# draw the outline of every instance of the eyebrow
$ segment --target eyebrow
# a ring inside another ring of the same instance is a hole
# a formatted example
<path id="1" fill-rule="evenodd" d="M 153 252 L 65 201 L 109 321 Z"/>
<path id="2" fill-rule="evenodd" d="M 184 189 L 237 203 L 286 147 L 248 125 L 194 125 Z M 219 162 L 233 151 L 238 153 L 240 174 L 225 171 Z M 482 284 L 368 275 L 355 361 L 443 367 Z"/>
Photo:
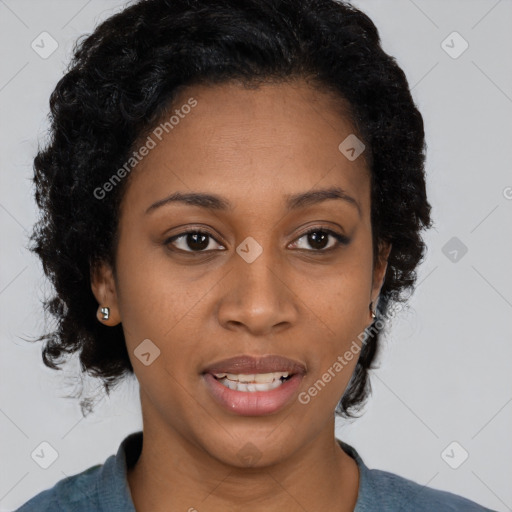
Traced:
<path id="1" fill-rule="evenodd" d="M 329 188 L 319 189 L 308 191 L 304 193 L 292 194 L 286 195 L 285 204 L 287 210 L 290 211 L 309 206 L 328 200 L 336 199 L 344 201 L 357 209 L 360 217 L 362 217 L 362 212 L 361 207 L 357 200 L 348 194 L 345 190 L 340 187 L 331 187 Z M 224 211 L 233 210 L 233 206 L 227 199 L 217 195 L 208 193 L 190 192 L 186 193 L 182 192 L 175 192 L 169 196 L 154 203 L 148 207 L 145 213 L 147 214 L 165 205 L 176 203 L 183 203 L 188 205 L 201 207 L 209 210 Z"/>

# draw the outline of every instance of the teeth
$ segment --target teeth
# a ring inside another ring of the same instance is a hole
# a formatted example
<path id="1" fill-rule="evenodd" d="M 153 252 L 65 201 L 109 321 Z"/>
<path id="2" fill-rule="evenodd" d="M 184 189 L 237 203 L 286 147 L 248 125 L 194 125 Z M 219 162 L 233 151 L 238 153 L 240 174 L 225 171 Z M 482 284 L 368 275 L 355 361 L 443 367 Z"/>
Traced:
<path id="1" fill-rule="evenodd" d="M 290 374 L 287 372 L 274 372 L 272 373 L 250 374 L 241 374 L 219 373 L 213 375 L 218 379 L 228 378 L 231 381 L 242 383 L 270 383 L 283 377 L 286 378 Z"/>
<path id="2" fill-rule="evenodd" d="M 279 379 L 274 381 L 270 383 L 247 383 L 235 381 L 230 380 L 225 378 L 219 380 L 219 383 L 233 390 L 237 391 L 248 392 L 265 391 L 269 391 L 278 387 L 284 383 Z"/>
<path id="3" fill-rule="evenodd" d="M 226 374 L 226 375 L 229 380 L 234 381 L 242 382 L 246 383 L 253 382 L 254 379 L 254 375 L 248 374 L 228 374 L 230 373 Z"/>
<path id="4" fill-rule="evenodd" d="M 220 383 L 233 390 L 246 392 L 269 391 L 283 385 L 282 377 L 288 377 L 289 373 L 287 372 L 273 372 L 275 373 L 257 374 L 232 374 L 224 373 L 214 374 Z"/>
<path id="5" fill-rule="evenodd" d="M 287 372 L 275 372 L 273 373 L 259 374 L 255 374 L 255 379 L 253 380 L 257 383 L 269 383 L 275 380 L 279 380 L 279 379 L 288 377 L 289 373 Z"/>

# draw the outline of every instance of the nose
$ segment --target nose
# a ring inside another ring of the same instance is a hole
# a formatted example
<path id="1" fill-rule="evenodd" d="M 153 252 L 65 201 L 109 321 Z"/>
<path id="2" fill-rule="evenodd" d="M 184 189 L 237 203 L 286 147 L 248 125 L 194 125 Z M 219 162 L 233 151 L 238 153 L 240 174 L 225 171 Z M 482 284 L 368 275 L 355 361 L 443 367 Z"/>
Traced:
<path id="1" fill-rule="evenodd" d="M 299 313 L 292 282 L 289 282 L 289 273 L 285 272 L 270 250 L 263 250 L 259 257 L 250 263 L 246 261 L 236 253 L 234 257 L 234 266 L 229 274 L 217 311 L 219 322 L 225 328 L 231 330 L 244 330 L 255 336 L 266 336 L 289 328 L 296 323 Z"/>

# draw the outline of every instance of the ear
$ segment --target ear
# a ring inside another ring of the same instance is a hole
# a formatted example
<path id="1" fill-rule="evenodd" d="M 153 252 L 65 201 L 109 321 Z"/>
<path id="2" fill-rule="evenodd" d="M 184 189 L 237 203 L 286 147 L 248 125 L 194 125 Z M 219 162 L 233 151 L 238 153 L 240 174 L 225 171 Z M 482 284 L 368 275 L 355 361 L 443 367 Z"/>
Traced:
<path id="1" fill-rule="evenodd" d="M 90 276 L 91 282 L 91 288 L 94 295 L 99 304 L 97 312 L 97 319 L 105 325 L 110 326 L 118 325 L 121 321 L 118 304 L 116 284 L 112 269 L 107 263 L 102 262 L 91 266 L 91 272 Z M 102 306 L 110 309 L 108 320 L 104 320 L 101 311 Z"/>
<path id="2" fill-rule="evenodd" d="M 374 304 L 376 303 L 382 287 L 384 280 L 388 264 L 388 259 L 392 246 L 392 244 L 388 242 L 381 242 L 379 245 L 378 258 L 374 268 L 373 275 L 371 295 L 371 300 Z"/>

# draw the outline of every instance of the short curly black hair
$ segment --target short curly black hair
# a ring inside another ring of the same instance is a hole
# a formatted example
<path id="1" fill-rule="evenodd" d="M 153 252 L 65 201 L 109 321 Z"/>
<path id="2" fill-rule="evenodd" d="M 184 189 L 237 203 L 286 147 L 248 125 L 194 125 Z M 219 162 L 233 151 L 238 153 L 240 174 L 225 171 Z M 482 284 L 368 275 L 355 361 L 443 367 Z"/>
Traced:
<path id="1" fill-rule="evenodd" d="M 415 268 L 423 258 L 426 249 L 419 232 L 432 224 L 426 193 L 424 165 L 426 147 L 423 120 L 412 99 L 406 77 L 394 59 L 382 50 L 378 30 L 368 16 L 348 3 L 335 0 L 141 0 L 102 22 L 91 34 L 76 41 L 71 62 L 50 97 L 50 127 L 48 141 L 34 158 L 35 199 L 42 213 L 30 237 L 30 249 L 40 257 L 44 271 L 54 287 L 54 294 L 43 302 L 45 311 L 57 320 L 56 329 L 32 341 L 45 341 L 41 357 L 47 366 L 58 370 L 70 354 L 78 353 L 82 373 L 99 378 L 106 393 L 132 371 L 121 324 L 109 328 L 96 320 L 97 303 L 91 289 L 91 269 L 99 262 L 108 262 L 114 270 L 120 204 L 129 179 L 125 179 L 100 201 L 94 191 L 128 160 L 138 140 L 161 120 L 180 90 L 194 84 L 219 84 L 234 80 L 248 86 L 297 79 L 312 79 L 319 89 L 330 91 L 350 106 L 350 119 L 364 143 L 371 173 L 371 215 L 374 263 L 382 240 L 392 244 L 375 320 L 363 346 L 353 375 L 335 413 L 348 418 L 361 407 L 371 390 L 368 375 L 391 304 L 406 302 L 405 291 L 412 291 L 416 280 Z M 81 402 L 83 415 L 87 399 Z"/>

